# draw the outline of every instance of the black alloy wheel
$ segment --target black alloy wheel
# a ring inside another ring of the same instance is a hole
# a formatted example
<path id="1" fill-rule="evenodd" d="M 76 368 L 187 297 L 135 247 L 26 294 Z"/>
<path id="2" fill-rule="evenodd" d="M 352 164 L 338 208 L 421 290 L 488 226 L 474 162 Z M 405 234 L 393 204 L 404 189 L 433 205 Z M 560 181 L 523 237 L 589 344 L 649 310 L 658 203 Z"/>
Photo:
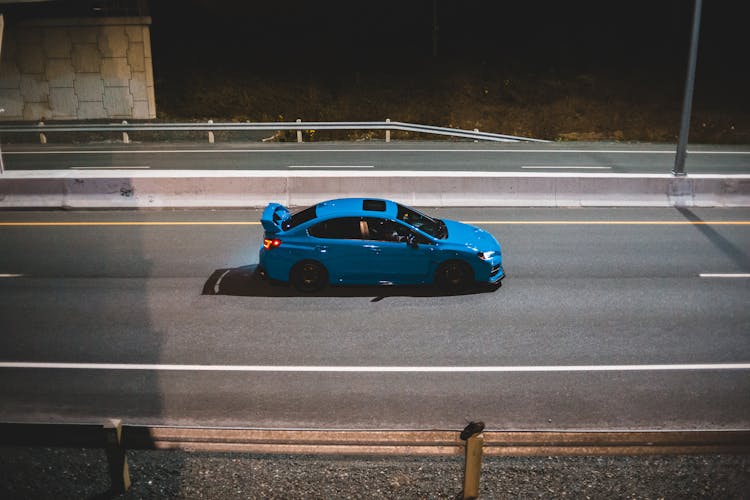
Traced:
<path id="1" fill-rule="evenodd" d="M 325 287 L 328 280 L 328 273 L 323 265 L 314 261 L 303 261 L 296 264 L 292 269 L 290 275 L 290 280 L 293 286 L 298 290 L 305 293 L 309 293 L 317 291 Z"/>
<path id="2" fill-rule="evenodd" d="M 438 287 L 443 290 L 452 293 L 462 292 L 468 289 L 474 280 L 473 271 L 469 265 L 462 261 L 455 260 L 446 262 L 440 265 L 436 273 L 435 281 Z"/>

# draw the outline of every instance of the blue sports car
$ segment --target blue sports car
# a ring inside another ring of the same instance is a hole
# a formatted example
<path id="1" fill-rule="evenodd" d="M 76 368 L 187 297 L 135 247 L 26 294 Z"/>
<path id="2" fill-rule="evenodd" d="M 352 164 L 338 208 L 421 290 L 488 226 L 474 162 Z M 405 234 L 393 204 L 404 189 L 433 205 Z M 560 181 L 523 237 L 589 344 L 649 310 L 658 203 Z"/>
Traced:
<path id="1" fill-rule="evenodd" d="M 262 275 L 270 279 L 290 283 L 302 292 L 313 292 L 329 284 L 375 285 L 380 284 L 434 284 L 447 292 L 459 292 L 478 282 L 499 285 L 504 276 L 500 244 L 491 234 L 481 229 L 456 221 L 433 218 L 401 204 L 384 199 L 350 198 L 322 202 L 292 214 L 287 208 L 277 203 L 271 203 L 265 208 L 261 220 L 265 232 L 259 260 L 259 269 Z"/>

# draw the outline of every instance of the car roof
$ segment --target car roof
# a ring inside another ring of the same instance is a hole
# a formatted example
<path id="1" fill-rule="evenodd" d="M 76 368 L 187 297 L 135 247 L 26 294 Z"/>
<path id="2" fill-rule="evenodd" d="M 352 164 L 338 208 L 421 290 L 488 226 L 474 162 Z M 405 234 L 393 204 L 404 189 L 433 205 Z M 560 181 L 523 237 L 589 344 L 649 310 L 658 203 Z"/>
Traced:
<path id="1" fill-rule="evenodd" d="M 383 217 L 396 218 L 397 214 L 397 204 L 393 201 L 375 198 L 344 198 L 321 202 L 316 207 L 316 212 L 317 218 L 326 218 L 334 216 L 379 216 Z"/>

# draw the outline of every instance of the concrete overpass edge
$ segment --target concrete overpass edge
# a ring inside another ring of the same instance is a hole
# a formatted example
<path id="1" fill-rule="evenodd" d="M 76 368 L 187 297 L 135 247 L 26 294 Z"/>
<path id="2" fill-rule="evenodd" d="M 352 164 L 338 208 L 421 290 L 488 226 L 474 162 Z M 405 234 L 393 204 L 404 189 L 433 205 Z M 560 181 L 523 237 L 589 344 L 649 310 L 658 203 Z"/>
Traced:
<path id="1" fill-rule="evenodd" d="M 444 207 L 750 207 L 750 175 L 699 175 L 683 177 L 647 174 L 604 174 L 592 175 L 508 173 L 501 175 L 472 172 L 400 172 L 357 173 L 350 172 L 220 171 L 91 171 L 10 171 L 0 177 L 0 208 L 52 208 L 75 209 L 111 208 L 126 209 L 171 208 L 254 208 L 275 201 L 292 206 L 305 206 L 327 199 L 355 196 L 388 198 L 415 206 Z"/>

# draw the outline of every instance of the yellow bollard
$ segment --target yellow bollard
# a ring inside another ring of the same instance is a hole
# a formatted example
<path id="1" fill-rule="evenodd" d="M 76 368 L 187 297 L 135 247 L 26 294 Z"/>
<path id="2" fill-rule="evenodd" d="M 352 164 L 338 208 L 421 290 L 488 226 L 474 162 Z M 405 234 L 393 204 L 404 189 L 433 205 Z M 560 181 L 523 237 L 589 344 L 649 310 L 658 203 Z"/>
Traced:
<path id="1" fill-rule="evenodd" d="M 464 477 L 463 496 L 465 500 L 478 498 L 479 494 L 479 489 L 481 470 L 481 465 L 483 453 L 483 447 L 484 437 L 481 433 L 469 438 L 466 443 L 465 462 L 466 460 Z"/>
<path id="2" fill-rule="evenodd" d="M 461 498 L 465 500 L 478 498 L 479 494 L 479 489 L 484 438 L 482 432 L 486 424 L 480 421 L 476 421 L 468 424 L 461 434 L 461 439 L 466 440 L 465 457 L 465 463 L 463 489 Z"/>

